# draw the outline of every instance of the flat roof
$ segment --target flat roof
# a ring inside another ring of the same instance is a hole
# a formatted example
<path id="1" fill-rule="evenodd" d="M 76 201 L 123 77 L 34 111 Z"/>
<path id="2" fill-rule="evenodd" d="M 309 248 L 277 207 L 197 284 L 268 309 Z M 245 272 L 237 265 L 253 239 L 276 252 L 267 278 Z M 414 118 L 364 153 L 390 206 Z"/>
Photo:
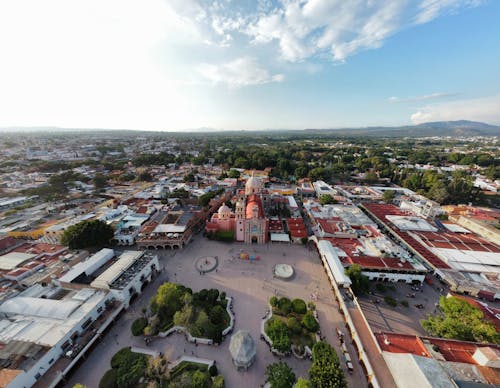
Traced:
<path id="1" fill-rule="evenodd" d="M 117 261 L 93 281 L 90 286 L 103 289 L 109 289 L 111 284 L 116 279 L 124 272 L 139 258 L 144 255 L 145 251 L 126 251 L 120 255 Z"/>
<path id="2" fill-rule="evenodd" d="M 318 248 L 321 255 L 323 255 L 334 278 L 336 282 L 342 285 L 346 285 L 350 286 L 351 282 L 350 278 L 345 274 L 345 270 L 335 250 L 329 241 L 323 240 L 318 241 Z"/>
<path id="3" fill-rule="evenodd" d="M 290 242 L 290 239 L 288 234 L 278 233 L 270 233 L 270 235 L 271 241 L 278 242 Z"/>
<path id="4" fill-rule="evenodd" d="M 185 225 L 165 224 L 158 224 L 152 233 L 182 233 L 186 230 L 186 226 Z"/>
<path id="5" fill-rule="evenodd" d="M 436 232 L 439 230 L 433 226 L 423 219 L 419 217 L 415 216 L 386 215 L 386 218 L 394 224 L 398 229 L 405 231 L 429 231 Z"/>
<path id="6" fill-rule="evenodd" d="M 0 319 L 0 342 L 7 344 L 16 341 L 28 342 L 43 346 L 54 346 L 78 324 L 100 303 L 107 297 L 105 292 L 91 289 L 85 301 L 74 299 L 74 294 L 70 292 L 62 300 L 47 299 L 39 297 L 15 297 L 3 303 L 0 307 L 9 315 L 7 319 Z"/>
<path id="7" fill-rule="evenodd" d="M 37 254 L 33 254 L 18 252 L 11 252 L 4 255 L 0 256 L 0 270 L 5 270 L 10 271 L 29 260 L 33 259 Z"/>
<path id="8" fill-rule="evenodd" d="M 86 271 L 93 270 L 94 271 L 114 256 L 114 249 L 104 248 L 99 251 L 86 260 L 77 264 L 61 277 L 60 276 L 59 281 L 69 283 L 76 279 L 79 276 L 84 273 L 90 274 Z"/>

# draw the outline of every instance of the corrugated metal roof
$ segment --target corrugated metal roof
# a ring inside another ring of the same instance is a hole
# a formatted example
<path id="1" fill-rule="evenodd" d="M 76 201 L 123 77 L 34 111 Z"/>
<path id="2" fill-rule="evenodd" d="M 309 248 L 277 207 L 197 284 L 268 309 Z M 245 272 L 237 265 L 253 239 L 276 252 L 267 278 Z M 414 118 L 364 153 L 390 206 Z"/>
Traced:
<path id="1" fill-rule="evenodd" d="M 125 251 L 114 264 L 105 271 L 91 283 L 92 287 L 104 289 L 109 289 L 109 285 L 125 271 L 134 262 L 145 253 L 142 251 Z"/>

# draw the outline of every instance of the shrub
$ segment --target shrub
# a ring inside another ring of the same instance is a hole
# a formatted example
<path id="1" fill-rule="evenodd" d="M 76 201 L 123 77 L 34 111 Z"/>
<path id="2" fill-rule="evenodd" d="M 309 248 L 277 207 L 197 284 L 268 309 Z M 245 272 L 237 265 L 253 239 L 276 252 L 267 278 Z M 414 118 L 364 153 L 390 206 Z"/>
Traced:
<path id="1" fill-rule="evenodd" d="M 300 314 L 305 314 L 307 310 L 306 303 L 301 299 L 294 299 L 292 302 L 292 308 L 295 313 Z"/>
<path id="2" fill-rule="evenodd" d="M 287 325 L 291 332 L 295 334 L 300 334 L 302 330 L 302 327 L 299 321 L 294 317 L 290 317 L 287 321 Z"/>
<path id="3" fill-rule="evenodd" d="M 316 310 L 316 307 L 314 303 L 312 302 L 308 302 L 307 305 L 308 309 L 312 311 Z"/>
<path id="4" fill-rule="evenodd" d="M 309 331 L 311 332 L 315 332 L 319 329 L 319 325 L 318 323 L 311 312 L 307 312 L 303 317 L 301 322 L 304 327 Z"/>
<path id="5" fill-rule="evenodd" d="M 130 350 L 130 348 L 123 348 L 114 355 L 111 360 L 111 367 L 116 370 L 116 378 L 117 386 L 122 387 L 133 387 L 145 373 L 147 365 L 147 357 L 143 354 L 135 353 Z"/>
<path id="6" fill-rule="evenodd" d="M 210 365 L 209 371 L 208 369 L 210 376 L 214 377 L 217 376 L 218 372 L 218 370 L 215 364 L 214 363 L 211 367 Z"/>
<path id="7" fill-rule="evenodd" d="M 99 388 L 117 388 L 117 373 L 116 369 L 111 369 L 107 371 L 106 371 L 99 383 Z"/>
<path id="8" fill-rule="evenodd" d="M 226 320 L 227 312 L 219 305 L 217 305 L 211 309 L 209 313 L 209 318 L 211 322 L 215 325 L 220 325 L 228 322 L 223 322 Z"/>
<path id="9" fill-rule="evenodd" d="M 271 364 L 266 367 L 266 372 L 267 379 L 270 384 L 271 388 L 288 388 L 293 386 L 296 380 L 296 377 L 293 371 L 287 364 L 283 362 Z"/>
<path id="10" fill-rule="evenodd" d="M 278 307 L 282 313 L 283 312 L 286 315 L 290 313 L 292 309 L 292 303 L 289 298 L 284 297 L 280 299 L 278 303 Z"/>
<path id="11" fill-rule="evenodd" d="M 276 296 L 272 296 L 269 301 L 270 305 L 273 307 L 277 307 L 278 305 L 278 301 L 279 301 L 277 297 Z"/>
<path id="12" fill-rule="evenodd" d="M 144 334 L 144 330 L 148 324 L 148 322 L 147 318 L 143 317 L 137 319 L 133 322 L 131 327 L 131 331 L 134 336 L 138 336 Z"/>
<path id="13" fill-rule="evenodd" d="M 409 306 L 409 305 L 408 301 L 404 300 L 400 302 L 403 306 L 408 308 Z"/>
<path id="14" fill-rule="evenodd" d="M 387 297 L 384 297 L 384 302 L 393 307 L 396 307 L 397 305 L 397 301 L 393 298 L 389 296 L 385 296 Z"/>
<path id="15" fill-rule="evenodd" d="M 381 283 L 377 283 L 375 287 L 376 287 L 376 290 L 380 292 L 384 292 L 386 291 L 386 287 L 385 285 Z"/>
<path id="16" fill-rule="evenodd" d="M 287 325 L 282 321 L 278 319 L 273 318 L 268 321 L 266 332 L 269 337 L 273 343 L 274 348 L 281 352 L 285 352 L 290 350 L 291 343 L 289 335 L 289 331 Z"/>
<path id="17" fill-rule="evenodd" d="M 225 384 L 224 377 L 221 375 L 217 375 L 213 380 L 212 388 L 225 388 Z"/>

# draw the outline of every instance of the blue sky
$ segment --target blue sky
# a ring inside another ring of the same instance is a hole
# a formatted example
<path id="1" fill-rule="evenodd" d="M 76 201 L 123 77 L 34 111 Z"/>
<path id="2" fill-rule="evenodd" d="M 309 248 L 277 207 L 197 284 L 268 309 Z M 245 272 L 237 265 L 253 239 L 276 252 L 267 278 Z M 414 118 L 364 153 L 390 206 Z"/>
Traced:
<path id="1" fill-rule="evenodd" d="M 0 3 L 0 126 L 45 126 L 176 130 L 206 127 L 218 129 L 290 129 L 410 124 L 431 121 L 467 119 L 500 124 L 500 2 L 492 0 L 251 0 L 147 0 L 90 0 L 69 2 L 65 0 L 11 0 Z"/>

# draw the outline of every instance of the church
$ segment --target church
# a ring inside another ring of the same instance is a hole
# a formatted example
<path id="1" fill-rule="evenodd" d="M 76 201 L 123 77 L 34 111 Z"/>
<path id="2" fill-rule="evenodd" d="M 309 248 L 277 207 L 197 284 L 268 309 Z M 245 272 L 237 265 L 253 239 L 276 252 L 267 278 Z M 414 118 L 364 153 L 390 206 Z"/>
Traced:
<path id="1" fill-rule="evenodd" d="M 234 213 L 226 204 L 223 204 L 213 216 L 206 226 L 206 231 L 209 233 L 226 232 L 233 231 L 235 240 L 244 242 L 249 244 L 254 243 L 262 244 L 268 242 L 268 236 L 269 220 L 265 217 L 264 208 L 264 204 L 268 199 L 268 195 L 264 192 L 262 182 L 257 178 L 253 176 L 246 181 L 244 192 L 242 189 L 237 195 Z"/>

